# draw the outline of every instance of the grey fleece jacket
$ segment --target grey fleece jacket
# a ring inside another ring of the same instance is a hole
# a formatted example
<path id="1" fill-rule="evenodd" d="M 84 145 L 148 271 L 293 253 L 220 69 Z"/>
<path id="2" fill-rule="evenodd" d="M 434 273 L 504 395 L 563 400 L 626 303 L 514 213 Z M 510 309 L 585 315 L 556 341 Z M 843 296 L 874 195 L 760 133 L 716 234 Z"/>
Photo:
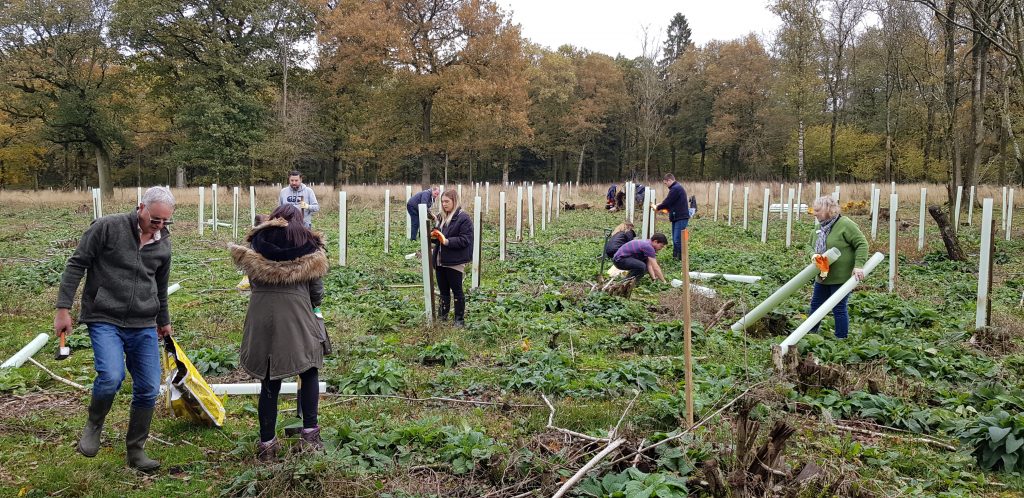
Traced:
<path id="1" fill-rule="evenodd" d="M 56 308 L 71 308 L 81 280 L 84 275 L 86 280 L 82 294 L 79 321 L 85 323 L 103 322 L 126 328 L 145 328 L 170 324 L 167 302 L 167 290 L 171 260 L 170 232 L 162 227 L 160 240 L 139 248 L 140 238 L 137 212 L 132 212 L 105 216 L 95 220 L 82 236 L 75 251 L 68 261 L 62 276 Z"/>
<path id="2" fill-rule="evenodd" d="M 306 209 L 300 209 L 303 213 L 305 226 L 310 229 L 312 214 L 318 212 L 320 208 L 314 192 L 312 189 L 304 184 L 300 184 L 299 190 L 292 189 L 290 185 L 282 189 L 279 195 L 279 206 L 290 204 L 298 208 L 304 199 L 310 206 Z"/>

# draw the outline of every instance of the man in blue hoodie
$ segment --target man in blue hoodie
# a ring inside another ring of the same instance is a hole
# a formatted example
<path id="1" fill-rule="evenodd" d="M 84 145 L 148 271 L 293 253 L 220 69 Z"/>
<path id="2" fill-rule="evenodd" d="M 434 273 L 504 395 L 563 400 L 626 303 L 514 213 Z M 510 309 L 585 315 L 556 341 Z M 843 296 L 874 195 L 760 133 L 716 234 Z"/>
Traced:
<path id="1" fill-rule="evenodd" d="M 281 190 L 279 197 L 279 206 L 289 204 L 293 205 L 300 209 L 303 214 L 306 228 L 311 228 L 311 222 L 312 214 L 318 212 L 320 208 L 313 190 L 302 183 L 302 176 L 300 172 L 296 170 L 291 170 L 288 178 L 289 186 Z"/>
<path id="2" fill-rule="evenodd" d="M 683 230 L 687 228 L 690 217 L 687 192 L 676 180 L 673 174 L 669 173 L 663 176 L 663 182 L 668 189 L 668 193 L 664 199 L 655 209 L 658 211 L 667 211 L 672 224 L 673 250 L 673 259 L 681 259 L 681 250 L 682 234 Z"/>

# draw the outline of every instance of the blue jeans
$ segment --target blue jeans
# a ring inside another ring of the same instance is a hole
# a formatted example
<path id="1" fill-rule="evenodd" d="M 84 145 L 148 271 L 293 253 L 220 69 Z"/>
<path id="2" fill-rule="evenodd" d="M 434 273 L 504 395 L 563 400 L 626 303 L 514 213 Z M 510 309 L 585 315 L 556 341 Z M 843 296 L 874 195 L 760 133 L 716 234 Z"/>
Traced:
<path id="1" fill-rule="evenodd" d="M 102 399 L 114 397 L 119 390 L 125 377 L 126 367 L 132 378 L 132 407 L 145 409 L 154 407 L 159 391 L 161 372 L 160 354 L 156 328 L 123 328 L 107 323 L 89 323 L 88 328 L 94 354 L 94 363 L 97 376 L 93 384 L 93 397 Z"/>
<path id="2" fill-rule="evenodd" d="M 834 333 L 836 338 L 844 339 L 848 336 L 849 324 L 848 305 L 849 293 L 832 309 L 835 325 L 835 329 Z M 840 288 L 843 284 L 822 284 L 815 281 L 811 302 L 810 313 L 814 313 L 820 306 Z M 820 322 L 811 331 L 817 333 Z"/>
<path id="3" fill-rule="evenodd" d="M 672 222 L 673 257 L 673 259 L 677 260 L 681 259 L 682 231 L 688 227 L 689 218 L 680 220 Z"/>

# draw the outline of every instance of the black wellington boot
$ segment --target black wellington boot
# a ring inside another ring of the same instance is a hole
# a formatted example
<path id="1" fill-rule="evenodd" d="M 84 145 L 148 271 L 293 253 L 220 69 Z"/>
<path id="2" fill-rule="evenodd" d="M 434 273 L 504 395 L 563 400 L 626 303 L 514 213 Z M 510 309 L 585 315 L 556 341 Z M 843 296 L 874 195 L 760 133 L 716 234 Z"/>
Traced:
<path id="1" fill-rule="evenodd" d="M 77 451 L 81 454 L 87 457 L 93 457 L 98 453 L 103 426 L 106 416 L 110 410 L 114 401 L 113 397 L 103 399 L 93 396 L 88 409 L 88 417 L 86 422 L 79 442 L 77 446 Z"/>

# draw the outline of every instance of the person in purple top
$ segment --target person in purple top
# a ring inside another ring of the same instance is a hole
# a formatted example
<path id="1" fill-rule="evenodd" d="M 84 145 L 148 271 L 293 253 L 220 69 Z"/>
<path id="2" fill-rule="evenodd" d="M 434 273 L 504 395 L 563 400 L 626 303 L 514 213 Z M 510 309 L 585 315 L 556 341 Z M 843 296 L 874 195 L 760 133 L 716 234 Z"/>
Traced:
<path id="1" fill-rule="evenodd" d="M 650 240 L 642 239 L 635 239 L 628 242 L 618 249 L 613 258 L 613 262 L 616 268 L 629 272 L 628 276 L 638 280 L 649 272 L 652 278 L 664 282 L 666 281 L 656 258 L 657 252 L 667 246 L 667 237 L 660 233 L 654 233 Z"/>

